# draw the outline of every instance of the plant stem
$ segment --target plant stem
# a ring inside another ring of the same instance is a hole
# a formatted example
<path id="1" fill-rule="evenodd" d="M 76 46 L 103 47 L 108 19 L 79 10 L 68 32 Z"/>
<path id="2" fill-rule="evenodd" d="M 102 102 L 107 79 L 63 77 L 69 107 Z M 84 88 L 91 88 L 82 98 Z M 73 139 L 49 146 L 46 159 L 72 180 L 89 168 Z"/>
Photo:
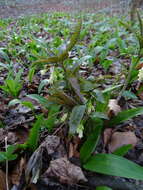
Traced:
<path id="1" fill-rule="evenodd" d="M 121 98 L 123 93 L 126 89 L 127 88 L 131 78 L 132 71 L 134 67 L 134 65 L 135 65 L 139 62 L 140 58 L 140 57 L 139 55 L 135 63 L 136 64 L 132 64 L 132 62 L 130 65 L 128 74 L 125 82 L 122 89 L 121 90 L 117 98 L 117 100 L 118 102 Z"/>

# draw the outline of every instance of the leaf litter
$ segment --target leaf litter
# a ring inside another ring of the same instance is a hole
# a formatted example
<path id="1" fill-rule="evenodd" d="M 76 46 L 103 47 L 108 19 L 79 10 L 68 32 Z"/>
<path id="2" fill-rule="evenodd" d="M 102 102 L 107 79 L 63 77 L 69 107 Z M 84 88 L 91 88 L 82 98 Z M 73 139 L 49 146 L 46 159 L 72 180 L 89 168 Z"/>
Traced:
<path id="1" fill-rule="evenodd" d="M 90 174 L 81 168 L 79 148 L 82 144 L 82 140 L 77 137 L 73 138 L 68 136 L 68 130 L 66 124 L 63 127 L 60 122 L 55 119 L 54 124 L 54 128 L 50 131 L 47 124 L 43 123 L 41 125 L 40 137 L 38 141 L 38 148 L 32 153 L 30 149 L 20 152 L 16 161 L 9 161 L 9 179 L 10 189 L 17 189 L 22 190 L 28 187 L 41 189 L 46 185 L 52 189 L 54 187 L 63 189 L 67 187 L 72 189 L 74 187 L 78 189 L 90 189 L 86 183 L 90 175 L 94 176 L 94 174 Z M 22 39 L 27 46 L 23 47 L 23 49 L 18 49 L 22 46 L 21 39 L 19 42 L 14 36 L 13 31 L 15 28 L 18 32 L 20 28 L 12 22 L 8 24 L 9 30 L 8 36 L 13 35 L 12 39 L 8 39 L 6 35 L 2 46 L 7 49 L 9 57 L 14 62 L 14 71 L 16 72 L 21 67 L 25 68 L 22 76 L 24 83 L 19 95 L 18 98 L 21 102 L 31 102 L 31 104 L 17 104 L 10 106 L 7 104 L 14 99 L 9 95 L 5 95 L 3 91 L 0 88 L 0 97 L 1 101 L 0 112 L 1 110 L 0 117 L 2 123 L 0 123 L 4 128 L 0 128 L 0 149 L 2 152 L 5 148 L 5 137 L 7 137 L 9 145 L 18 144 L 23 144 L 27 141 L 32 125 L 36 118 L 35 115 L 41 113 L 45 116 L 51 111 L 42 107 L 43 105 L 32 99 L 25 96 L 28 94 L 38 94 L 38 86 L 41 80 L 47 79 L 50 76 L 48 67 L 44 76 L 37 72 L 34 77 L 32 83 L 29 82 L 27 78 L 27 63 L 34 61 L 36 56 L 42 46 L 35 47 L 35 42 L 29 40 L 29 36 L 22 36 Z M 111 129 L 109 125 L 104 131 L 103 137 L 99 140 L 97 151 L 93 153 L 106 153 L 113 152 L 117 149 L 125 145 L 132 145 L 132 149 L 127 152 L 126 157 L 142 165 L 143 165 L 142 147 L 143 129 L 143 125 L 142 116 L 139 116 L 134 119 L 119 125 Z M 115 80 L 122 85 L 125 79 L 125 72 L 122 65 L 125 61 L 124 67 L 128 67 L 130 60 L 123 56 L 120 56 L 120 52 L 111 50 L 106 58 L 102 55 L 97 55 L 100 56 L 99 60 L 94 60 L 94 56 L 91 56 L 94 64 L 90 67 L 90 60 L 88 66 L 86 58 L 80 66 L 81 75 L 86 79 L 91 78 L 91 83 L 86 85 L 86 91 L 96 88 L 103 90 L 111 87 Z M 123 97 L 118 103 L 116 93 L 108 103 L 108 117 L 113 117 L 122 111 L 127 106 L 132 108 L 142 104 L 142 100 L 141 95 L 136 94 L 138 98 L 138 101 L 129 97 L 127 100 Z M 69 78 L 72 89 L 77 95 L 76 103 L 71 94 L 61 92 L 62 102 L 69 101 L 72 108 L 79 100 L 81 104 L 84 104 L 83 94 L 80 93 L 80 88 L 77 78 Z M 49 28 L 46 28 L 46 22 L 43 30 L 42 19 L 40 25 L 40 30 L 35 27 L 35 29 L 39 31 L 34 33 L 34 29 L 31 30 L 31 35 L 42 38 L 48 38 L 49 41 L 53 41 L 54 35 L 59 33 L 59 28 L 53 35 Z M 2 190 L 6 190 L 6 182 L 5 165 L 1 163 L 0 177 L 1 181 L 0 188 Z M 89 39 L 85 39 L 82 41 L 80 49 L 70 52 L 74 58 L 78 58 L 79 54 L 84 52 L 85 47 L 82 47 L 85 42 L 89 49 L 90 36 Z M 49 89 L 49 85 L 45 85 L 39 94 L 47 99 L 50 95 Z M 6 69 L 1 74 L 2 84 L 7 76 Z M 14 38 L 16 40 L 15 45 L 17 52 L 12 51 L 13 46 L 9 47 L 13 42 Z M 136 93 L 137 93 L 133 86 L 131 84 L 131 89 Z M 19 62 L 16 57 L 24 64 L 19 66 Z M 1 57 L 2 62 L 6 63 L 8 62 Z M 29 105 L 34 105 L 34 113 L 32 109 Z M 115 56 L 119 57 L 118 60 L 114 60 Z M 92 87 L 92 81 L 96 85 Z M 24 54 L 19 54 L 21 50 Z M 110 65 L 112 60 L 114 64 Z M 33 49 L 31 54 L 30 48 Z M 44 50 L 41 54 L 45 54 Z M 57 17 L 59 19 L 58 24 L 60 23 L 60 19 Z M 45 29 L 49 32 L 44 32 Z M 56 115 L 55 112 L 52 117 Z M 63 115 L 58 113 L 61 117 Z M 14 151 L 17 153 L 18 149 Z M 55 51 L 54 47 L 51 48 Z M 14 52 L 16 55 L 14 58 Z M 93 33 L 95 29 L 93 28 Z M 69 31 L 64 31 L 65 33 Z M 39 184 L 44 184 L 43 186 Z M 90 45 L 94 46 L 95 44 Z"/>

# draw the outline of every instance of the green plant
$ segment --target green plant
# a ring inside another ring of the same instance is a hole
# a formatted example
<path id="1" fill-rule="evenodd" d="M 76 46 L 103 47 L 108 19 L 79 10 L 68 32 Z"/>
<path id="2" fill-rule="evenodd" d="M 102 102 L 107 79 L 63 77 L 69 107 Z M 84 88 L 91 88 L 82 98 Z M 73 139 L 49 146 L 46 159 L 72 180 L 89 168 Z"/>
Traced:
<path id="1" fill-rule="evenodd" d="M 37 118 L 36 122 L 33 125 L 30 131 L 29 136 L 27 140 L 24 144 L 10 145 L 8 146 L 6 151 L 4 152 L 0 152 L 0 162 L 8 161 L 13 160 L 15 160 L 16 159 L 18 155 L 16 154 L 15 153 L 16 150 L 30 150 L 31 152 L 36 151 L 34 150 L 38 147 L 39 133 L 39 132 L 43 124 L 43 115 L 38 115 Z"/>
<path id="2" fill-rule="evenodd" d="M 14 154 L 14 153 L 18 146 L 16 145 L 10 145 L 7 147 L 7 151 L 3 152 L 0 152 L 0 162 L 8 161 L 15 160 L 17 158 L 17 154 Z"/>
<path id="3" fill-rule="evenodd" d="M 1 85 L 0 88 L 6 93 L 14 97 L 17 97 L 19 95 L 20 91 L 22 88 L 21 76 L 23 71 L 23 69 L 22 69 L 16 74 L 15 78 L 12 76 L 8 76 L 4 83 L 4 85 Z"/>
<path id="4" fill-rule="evenodd" d="M 121 112 L 116 116 L 111 119 L 108 116 L 108 104 L 114 90 L 118 89 L 120 85 L 112 87 L 103 91 L 95 90 L 95 84 L 90 81 L 86 80 L 81 76 L 79 70 L 81 65 L 77 64 L 72 65 L 69 63 L 74 63 L 68 57 L 68 52 L 73 48 L 79 37 L 80 33 L 81 25 L 81 21 L 76 27 L 75 32 L 72 37 L 69 44 L 65 50 L 61 54 L 57 56 L 39 60 L 33 63 L 33 67 L 41 65 L 40 66 L 44 63 L 49 65 L 53 64 L 57 67 L 61 68 L 63 74 L 60 80 L 54 80 L 50 90 L 51 93 L 48 99 L 49 104 L 58 104 L 63 106 L 67 109 L 63 110 L 68 113 L 69 134 L 74 135 L 78 133 L 80 137 L 83 136 L 85 140 L 80 150 L 80 157 L 84 168 L 93 171 L 104 174 L 124 177 L 136 179 L 141 179 L 143 175 L 143 168 L 126 159 L 122 157 L 131 147 L 124 147 L 114 154 L 97 154 L 93 156 L 97 145 L 102 133 L 102 131 L 107 124 L 111 127 L 134 117 L 143 113 L 143 108 L 137 108 L 128 110 Z M 43 101 L 44 99 L 39 96 L 31 95 L 38 100 Z M 130 168 L 132 168 L 134 172 L 130 173 Z M 82 130 L 83 134 L 80 134 Z"/>
<path id="5" fill-rule="evenodd" d="M 113 190 L 111 188 L 103 186 L 99 186 L 101 187 L 97 187 L 96 190 Z"/>
<path id="6" fill-rule="evenodd" d="M 28 140 L 22 145 L 19 145 L 19 149 L 23 149 L 33 151 L 38 147 L 38 142 L 40 129 L 47 128 L 49 132 L 61 124 L 69 127 L 69 131 L 70 139 L 73 135 L 77 135 L 83 139 L 80 149 L 80 157 L 83 167 L 92 171 L 109 175 L 128 177 L 137 179 L 141 179 L 141 175 L 143 175 L 142 168 L 124 159 L 123 156 L 131 149 L 130 145 L 124 146 L 117 150 L 111 154 L 95 154 L 100 139 L 103 131 L 107 127 L 113 127 L 123 122 L 143 113 L 143 108 L 138 108 L 132 109 L 121 112 L 117 116 L 110 118 L 108 114 L 108 104 L 110 99 L 116 96 L 123 85 L 119 84 L 119 80 L 116 80 L 115 83 L 108 88 L 103 90 L 101 83 L 112 83 L 113 80 L 109 81 L 105 74 L 102 78 L 91 76 L 87 77 L 90 72 L 99 63 L 108 76 L 108 71 L 115 61 L 122 61 L 122 57 L 124 58 L 132 56 L 132 62 L 130 70 L 130 75 L 127 79 L 126 85 L 124 85 L 124 89 L 128 88 L 132 81 L 136 79 L 138 72 L 135 68 L 138 64 L 139 56 L 134 56 L 138 52 L 143 52 L 136 48 L 137 41 L 133 37 L 128 40 L 129 34 L 120 27 L 124 24 L 119 23 L 120 18 L 105 18 L 104 15 L 98 15 L 98 19 L 94 14 L 84 15 L 84 20 L 81 31 L 81 22 L 80 19 L 71 38 L 69 43 L 66 42 L 70 33 L 69 27 L 73 23 L 69 21 L 69 14 L 56 13 L 47 15 L 43 14 L 42 17 L 33 16 L 17 20 L 18 32 L 15 26 L 11 31 L 3 29 L 1 37 L 7 42 L 8 41 L 7 45 L 0 54 L 3 64 L 0 65 L 9 71 L 10 60 L 9 57 L 15 62 L 22 63 L 21 66 L 29 69 L 28 78 L 30 82 L 34 82 L 33 77 L 39 68 L 49 71 L 49 67 L 53 67 L 49 79 L 42 79 L 37 90 L 39 95 L 35 94 L 28 95 L 28 97 L 35 99 L 48 110 L 48 114 L 43 116 L 39 115 L 30 132 Z M 18 100 L 9 104 L 13 105 L 19 103 L 33 110 L 34 108 L 32 104 Z M 15 98 L 20 92 L 15 93 L 6 83 L 5 93 L 12 94 Z M 48 97 L 43 97 L 43 87 L 48 83 Z M 137 39 L 140 40 L 140 48 L 142 48 L 142 42 L 141 38 L 142 28 L 137 33 Z M 122 95 L 135 98 L 130 90 L 125 94 L 123 89 Z M 82 72 L 83 67 L 90 70 L 83 75 Z M 113 50 L 117 50 L 118 56 L 112 56 Z M 15 79 L 11 72 L 7 79 Z M 136 172 L 129 174 L 131 166 Z M 29 68 L 29 62 L 33 62 L 32 66 Z M 139 17 L 138 19 L 141 26 L 141 21 Z M 128 31 L 133 32 L 131 27 Z M 79 38 L 80 43 L 76 44 Z M 120 171 L 119 165 L 122 166 Z M 63 19 L 58 18 L 64 16 Z"/>
<path id="7" fill-rule="evenodd" d="M 120 100 L 121 97 L 124 92 L 130 83 L 137 78 L 138 74 L 137 65 L 138 65 L 140 60 L 143 55 L 143 23 L 140 15 L 138 11 L 137 12 L 136 10 L 139 24 L 139 32 L 135 31 L 132 26 L 129 25 L 125 23 L 121 22 L 120 22 L 122 26 L 124 26 L 127 30 L 135 35 L 137 39 L 139 44 L 139 48 L 137 57 L 133 57 L 132 60 L 131 64 L 130 65 L 128 73 L 126 77 L 126 80 L 122 89 L 117 99 Z"/>

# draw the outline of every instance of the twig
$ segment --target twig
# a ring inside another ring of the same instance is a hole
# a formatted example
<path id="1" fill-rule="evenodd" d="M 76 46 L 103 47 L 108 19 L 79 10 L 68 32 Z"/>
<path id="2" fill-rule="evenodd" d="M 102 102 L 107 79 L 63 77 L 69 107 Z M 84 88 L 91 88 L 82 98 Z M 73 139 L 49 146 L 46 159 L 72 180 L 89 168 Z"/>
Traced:
<path id="1" fill-rule="evenodd" d="M 6 160 L 6 189 L 9 190 L 8 176 L 8 160 Z M 7 153 L 7 148 L 8 146 L 7 141 L 7 137 L 5 137 L 5 150 Z"/>

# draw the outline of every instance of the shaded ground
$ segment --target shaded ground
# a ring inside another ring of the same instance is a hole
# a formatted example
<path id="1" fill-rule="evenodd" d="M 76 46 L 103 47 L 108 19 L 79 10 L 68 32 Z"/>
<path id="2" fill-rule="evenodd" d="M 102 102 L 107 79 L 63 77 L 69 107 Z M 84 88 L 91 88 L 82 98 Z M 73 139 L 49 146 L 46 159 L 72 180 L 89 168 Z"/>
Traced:
<path id="1" fill-rule="evenodd" d="M 38 4 L 26 5 L 22 5 L 8 6 L 10 7 L 4 6 L 0 6 L 0 18 L 10 18 L 22 16 L 26 15 L 37 14 L 42 13 L 59 11 L 61 12 L 65 11 L 69 11 L 71 12 L 75 10 L 75 11 L 79 9 L 82 10 L 95 10 L 93 11 L 103 10 L 105 9 L 107 11 L 111 14 L 114 12 L 118 12 L 121 11 L 119 6 L 117 5 L 112 5 L 113 10 L 112 11 L 109 2 L 105 1 L 103 1 L 103 2 L 99 4 L 100 3 L 88 3 L 80 5 L 77 3 L 74 4 L 74 5 L 70 3 L 69 4 L 65 4 L 61 2 L 59 3 L 46 3 Z"/>
<path id="2" fill-rule="evenodd" d="M 68 11 L 72 8 L 70 6 L 66 6 L 61 4 L 57 4 L 45 3 L 47 4 L 42 4 L 38 5 L 40 4 L 30 5 L 22 5 L 15 7 L 10 6 L 10 7 L 3 6 L 3 8 L 1 5 L 0 10 L 0 16 L 1 18 L 14 17 L 22 16 L 27 15 L 39 13 L 45 13 L 49 11 Z"/>
<path id="3" fill-rule="evenodd" d="M 85 183 L 81 185 L 80 184 L 70 185 L 72 176 L 75 181 L 77 179 L 76 172 L 68 176 L 67 171 L 64 177 L 63 172 L 68 168 L 72 168 L 79 171 L 80 162 L 79 155 L 79 147 L 82 143 L 78 137 L 68 139 L 68 129 L 65 124 L 63 125 L 59 122 L 51 133 L 46 129 L 40 132 L 39 148 L 34 153 L 27 151 L 23 152 L 21 151 L 16 161 L 9 161 L 9 173 L 12 190 L 35 189 L 42 190 L 46 189 L 67 190 L 91 190 L 100 185 L 112 185 L 113 189 L 126 190 L 141 190 L 142 188 L 137 188 L 134 183 L 142 185 L 142 181 L 138 182 L 130 179 L 112 178 L 105 176 L 98 175 L 85 171 L 84 173 L 88 180 L 88 184 Z M 23 22 L 18 24 L 16 20 L 7 25 L 8 30 L 3 29 L 3 38 L 1 44 L 8 56 L 6 57 L 1 57 L 0 62 L 7 64 L 7 59 L 10 59 L 13 63 L 13 69 L 14 73 L 17 73 L 21 67 L 24 69 L 22 77 L 24 81 L 22 89 L 18 98 L 23 101 L 28 101 L 33 103 L 35 112 L 37 114 L 42 113 L 47 118 L 47 110 L 43 109 L 43 107 L 33 100 L 25 98 L 25 95 L 30 94 L 37 94 L 38 86 L 42 80 L 49 78 L 50 73 L 49 69 L 44 76 L 39 72 L 36 73 L 31 83 L 27 78 L 27 74 L 29 70 L 29 65 L 32 61 L 31 51 L 39 55 L 41 51 L 44 55 L 45 49 L 42 49 L 44 44 L 53 41 L 55 45 L 59 46 L 59 39 L 65 37 L 65 33 L 62 33 L 64 28 L 72 25 L 73 24 L 66 21 L 69 21 L 61 17 L 58 18 L 58 22 L 51 22 L 52 18 L 48 18 L 44 15 L 36 20 L 34 16 L 34 23 L 28 19 L 27 25 Z M 0 90 L 0 96 L 1 104 L 0 108 L 1 114 L 0 113 L 1 124 L 6 128 L 1 128 L 0 133 L 0 150 L 5 150 L 5 140 L 6 138 L 9 144 L 23 144 L 26 140 L 29 134 L 30 129 L 35 119 L 34 113 L 26 107 L 19 105 L 7 106 L 12 99 L 12 97 L 6 97 L 2 90 Z M 124 62 L 126 68 L 128 68 L 130 61 L 128 54 L 123 50 L 128 50 L 123 47 L 121 53 L 118 46 L 114 46 L 114 44 L 110 44 L 108 57 L 106 57 L 104 61 L 113 60 L 114 57 L 119 59 L 113 62 L 112 67 L 106 70 L 99 64 L 100 58 L 95 59 L 92 68 L 83 62 L 79 69 L 82 71 L 82 77 L 86 79 L 89 77 L 95 78 L 96 89 L 100 88 L 104 89 L 111 86 L 115 80 L 115 76 L 120 76 L 121 72 L 123 77 L 119 80 L 119 84 L 123 83 L 125 73 L 121 66 Z M 110 153 L 111 143 L 109 142 L 104 143 L 107 136 L 113 143 L 113 136 L 117 138 L 121 134 L 128 134 L 128 138 L 124 139 L 129 139 L 129 134 L 132 134 L 135 139 L 138 138 L 138 142 L 135 148 L 129 151 L 126 157 L 131 160 L 143 166 L 142 146 L 143 132 L 143 118 L 141 116 L 118 126 L 113 130 L 109 128 L 109 129 L 112 134 L 108 134 L 108 131 L 104 131 L 104 139 L 102 137 L 99 143 L 97 151 L 99 153 Z M 90 24 L 85 21 L 89 21 L 89 17 L 85 18 L 84 22 L 86 23 L 86 31 L 90 28 L 91 34 L 87 33 L 82 43 L 86 45 L 80 50 L 83 54 L 80 54 L 73 49 L 71 56 L 80 59 L 80 55 L 85 56 L 84 48 L 89 46 L 88 42 L 94 47 L 95 36 L 99 37 L 98 48 L 102 43 L 107 45 L 104 40 L 105 36 L 110 43 L 114 36 L 114 30 L 116 23 L 113 28 L 104 21 L 99 25 L 94 28 L 95 18 L 93 14 Z M 61 4 L 37 4 L 37 5 L 3 8 L 1 10 L 1 17 L 17 17 L 21 15 L 25 15 L 45 12 L 50 11 L 72 11 L 74 7 Z M 126 99 L 124 96 L 119 103 L 122 109 L 127 109 L 140 106 L 143 106 L 143 98 L 139 96 L 132 100 L 132 98 Z M 5 165 L 1 163 L 0 176 L 1 176 L 0 181 L 5 181 Z M 40 177 L 36 185 L 25 187 L 28 184 L 32 182 L 40 170 Z M 7 76 L 7 72 L 2 70 L 0 74 L 1 80 L 0 82 L 2 85 Z M 43 97 L 47 97 L 49 88 L 48 84 L 40 93 Z M 53 178 L 52 170 L 48 170 L 50 164 L 54 163 L 59 168 L 57 169 L 51 167 L 56 174 Z M 131 90 L 137 95 L 136 83 L 131 85 Z M 109 6 L 106 4 L 102 4 L 103 8 Z M 30 32 L 32 35 L 32 41 L 29 37 Z M 55 40 L 55 36 L 61 36 L 59 38 Z M 61 109 L 58 115 L 61 118 Z M 65 181 L 68 185 L 62 185 Z M 121 188 L 116 188 L 118 184 Z M 90 5 L 90 8 L 96 6 Z M 99 36 L 102 32 L 102 38 Z M 119 144 L 123 141 L 121 138 Z M 126 32 L 121 35 L 125 36 Z M 43 39 L 43 43 L 39 39 Z M 85 181 L 82 175 L 83 181 L 84 183 Z M 103 23 L 106 27 L 103 28 Z M 32 166 L 33 160 L 35 162 Z M 50 32 L 52 28 L 52 34 Z M 126 40 L 124 36 L 123 40 Z M 133 47 L 134 43 L 131 44 Z M 125 55 L 122 54 L 124 51 Z"/>

